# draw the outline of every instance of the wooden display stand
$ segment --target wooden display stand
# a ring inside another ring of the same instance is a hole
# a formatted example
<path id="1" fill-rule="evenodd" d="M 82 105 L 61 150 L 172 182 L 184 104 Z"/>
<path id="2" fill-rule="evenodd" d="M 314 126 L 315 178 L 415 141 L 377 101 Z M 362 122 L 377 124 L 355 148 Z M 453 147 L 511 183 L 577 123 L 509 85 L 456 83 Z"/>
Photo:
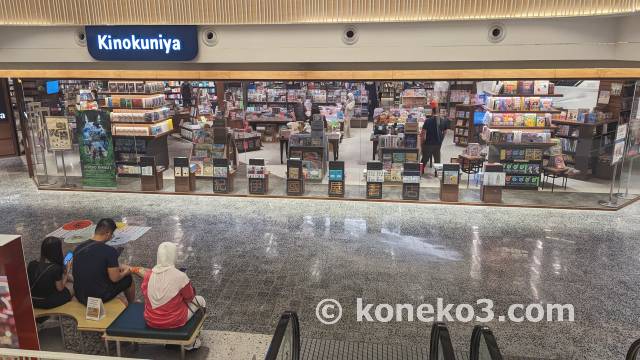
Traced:
<path id="1" fill-rule="evenodd" d="M 505 177 L 504 168 L 502 164 L 486 164 L 485 167 L 485 171 L 483 181 L 481 188 L 481 201 L 489 203 L 502 203 L 502 190 L 504 186 Z M 494 175 L 498 178 L 502 180 L 500 181 L 494 182 L 495 179 L 488 181 L 494 174 L 501 174 L 499 175 Z M 486 184 L 490 182 L 490 185 Z M 489 176 L 486 174 L 490 174 Z"/>
<path id="2" fill-rule="evenodd" d="M 382 199 L 382 187 L 384 180 L 384 175 L 383 166 L 382 162 L 376 161 L 367 162 L 367 170 L 366 177 L 367 175 L 366 192 L 366 198 L 371 199 Z"/>
<path id="3" fill-rule="evenodd" d="M 2 296 L 3 302 L 3 335 L 7 342 L 3 343 L 3 347 L 12 347 L 27 350 L 39 350 L 38 335 L 30 295 L 29 285 L 21 239 L 20 235 L 0 235 L 0 278 L 3 290 Z"/>
<path id="4" fill-rule="evenodd" d="M 443 168 L 440 187 L 440 200 L 446 202 L 457 202 L 459 199 L 459 184 L 460 164 L 443 164 Z"/>
<path id="5" fill-rule="evenodd" d="M 174 160 L 174 167 L 175 189 L 176 192 L 191 192 L 195 190 L 196 184 L 195 179 L 196 181 L 195 172 L 190 168 L 189 158 L 185 157 L 175 157 Z"/>
<path id="6" fill-rule="evenodd" d="M 229 193 L 233 191 L 233 176 L 230 171 L 229 166 L 229 159 L 213 159 L 213 193 Z"/>
<path id="7" fill-rule="evenodd" d="M 288 159 L 287 162 L 287 186 L 286 191 L 287 195 L 299 196 L 304 194 L 304 182 L 302 165 L 302 161 L 299 159 Z"/>
<path id="8" fill-rule="evenodd" d="M 163 189 L 163 172 L 165 168 L 157 166 L 156 165 L 155 157 L 149 156 L 142 156 L 139 163 L 140 165 L 140 171 L 141 191 L 158 191 Z"/>
<path id="9" fill-rule="evenodd" d="M 342 161 L 329 161 L 329 171 L 328 192 L 328 196 L 333 197 L 344 197 L 345 193 L 345 185 L 344 162 Z"/>
<path id="10" fill-rule="evenodd" d="M 403 177 L 402 196 L 403 200 L 419 200 L 420 196 L 420 167 L 419 163 L 411 162 L 407 162 L 409 163 L 404 163 L 402 177 Z"/>
<path id="11" fill-rule="evenodd" d="M 249 184 L 249 188 L 248 190 L 250 194 L 264 195 L 268 193 L 268 172 L 267 172 L 264 159 L 249 159 L 249 163 L 247 171 L 247 175 Z"/>

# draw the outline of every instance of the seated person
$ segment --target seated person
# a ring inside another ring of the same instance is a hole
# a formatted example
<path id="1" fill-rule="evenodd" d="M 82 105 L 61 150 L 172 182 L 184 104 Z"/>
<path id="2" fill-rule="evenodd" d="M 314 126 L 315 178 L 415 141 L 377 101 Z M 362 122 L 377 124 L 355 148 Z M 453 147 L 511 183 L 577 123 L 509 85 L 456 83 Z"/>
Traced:
<path id="1" fill-rule="evenodd" d="M 128 303 L 133 303 L 135 296 L 135 289 L 130 269 L 127 265 L 119 265 L 118 261 L 119 253 L 116 249 L 106 244 L 113 236 L 116 226 L 114 220 L 109 218 L 98 221 L 93 237 L 77 246 L 74 252 L 73 261 L 74 288 L 77 300 L 86 305 L 88 297 L 100 298 L 106 303 L 124 291 Z"/>
<path id="2" fill-rule="evenodd" d="M 177 248 L 175 244 L 170 242 L 164 242 L 158 247 L 157 256 L 157 265 L 150 270 L 141 270 L 143 278 L 141 287 L 145 300 L 144 318 L 149 327 L 161 329 L 170 329 L 184 326 L 199 308 L 206 306 L 204 298 L 196 295 L 190 280 L 185 272 L 178 270 L 175 266 L 177 254 Z M 200 346 L 199 337 L 190 349 L 194 349 Z"/>
<path id="3" fill-rule="evenodd" d="M 60 238 L 54 237 L 46 237 L 41 244 L 41 250 L 40 259 L 32 261 L 28 264 L 27 270 L 32 299 L 34 308 L 49 309 L 62 305 L 70 301 L 73 297 L 73 293 L 66 286 L 70 279 L 69 267 L 70 263 L 66 266 L 63 263 L 62 242 Z"/>

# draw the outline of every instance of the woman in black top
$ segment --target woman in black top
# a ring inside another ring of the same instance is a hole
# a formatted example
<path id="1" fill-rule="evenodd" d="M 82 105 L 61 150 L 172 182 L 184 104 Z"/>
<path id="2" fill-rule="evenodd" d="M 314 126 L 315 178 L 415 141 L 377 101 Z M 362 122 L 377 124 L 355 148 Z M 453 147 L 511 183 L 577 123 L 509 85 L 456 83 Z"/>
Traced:
<path id="1" fill-rule="evenodd" d="M 41 255 L 40 260 L 35 260 L 30 262 L 27 269 L 33 305 L 35 308 L 50 309 L 64 304 L 70 301 L 73 295 L 71 291 L 65 286 L 69 279 L 70 273 L 63 264 L 62 242 L 60 238 L 54 237 L 46 237 L 41 244 Z"/>

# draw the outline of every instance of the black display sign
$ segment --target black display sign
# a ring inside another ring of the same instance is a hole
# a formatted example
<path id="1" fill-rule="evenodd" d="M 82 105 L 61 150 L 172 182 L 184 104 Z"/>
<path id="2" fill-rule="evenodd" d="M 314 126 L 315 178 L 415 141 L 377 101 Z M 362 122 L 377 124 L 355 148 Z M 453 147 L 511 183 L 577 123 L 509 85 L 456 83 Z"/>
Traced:
<path id="1" fill-rule="evenodd" d="M 88 51 L 94 59 L 102 61 L 187 61 L 192 60 L 198 55 L 198 26 L 186 25 L 170 25 L 148 26 L 132 25 L 130 26 L 86 26 L 85 28 Z"/>

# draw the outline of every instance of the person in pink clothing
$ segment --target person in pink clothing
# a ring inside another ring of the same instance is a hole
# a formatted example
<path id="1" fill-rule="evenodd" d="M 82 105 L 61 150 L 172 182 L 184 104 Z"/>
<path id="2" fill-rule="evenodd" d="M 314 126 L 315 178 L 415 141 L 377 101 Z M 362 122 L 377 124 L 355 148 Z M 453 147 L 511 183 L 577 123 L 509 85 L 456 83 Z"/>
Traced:
<path id="1" fill-rule="evenodd" d="M 158 247 L 157 258 L 157 264 L 150 270 L 142 271 L 143 281 L 141 287 L 145 300 L 145 306 L 144 317 L 147 324 L 150 328 L 165 329 L 177 328 L 186 324 L 199 308 L 204 308 L 206 304 L 203 297 L 197 295 L 187 275 L 175 267 L 177 252 L 176 243 L 164 242 Z M 197 348 L 201 345 L 199 337 L 191 348 Z"/>

